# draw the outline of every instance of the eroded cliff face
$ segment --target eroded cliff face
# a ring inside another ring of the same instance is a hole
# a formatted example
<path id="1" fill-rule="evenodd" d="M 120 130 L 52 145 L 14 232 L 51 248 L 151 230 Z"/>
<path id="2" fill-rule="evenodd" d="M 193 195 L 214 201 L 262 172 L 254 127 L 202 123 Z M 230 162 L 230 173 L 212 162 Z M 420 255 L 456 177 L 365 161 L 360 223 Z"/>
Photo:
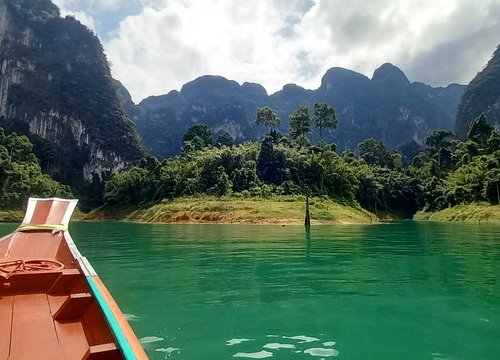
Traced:
<path id="1" fill-rule="evenodd" d="M 72 17 L 60 18 L 58 8 L 48 0 L 0 0 L 0 126 L 16 132 L 26 134 L 35 145 L 35 151 L 43 169 L 59 181 L 71 185 L 75 193 L 87 197 L 84 190 L 92 182 L 100 183 L 111 173 L 131 166 L 141 157 L 142 151 L 133 124 L 124 114 L 113 88 L 109 66 L 98 38 Z"/>
<path id="2" fill-rule="evenodd" d="M 499 45 L 488 63 L 476 76 L 467 87 L 467 88 L 461 99 L 457 112 L 455 131 L 456 135 L 461 139 L 466 139 L 471 121 L 482 113 L 484 113 L 490 124 L 494 127 L 496 131 L 500 131 L 500 45 Z"/>

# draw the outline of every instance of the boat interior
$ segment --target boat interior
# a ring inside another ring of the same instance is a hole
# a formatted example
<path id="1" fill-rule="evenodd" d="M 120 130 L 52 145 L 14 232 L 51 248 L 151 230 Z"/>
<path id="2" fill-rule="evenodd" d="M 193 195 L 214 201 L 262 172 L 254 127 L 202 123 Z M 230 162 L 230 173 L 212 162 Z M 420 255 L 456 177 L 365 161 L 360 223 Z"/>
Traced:
<path id="1" fill-rule="evenodd" d="M 0 359 L 18 360 L 35 359 L 123 359 L 122 354 L 117 347 L 115 338 L 97 302 L 90 289 L 83 270 L 70 249 L 72 242 L 68 242 L 64 232 L 52 229 L 34 229 L 27 231 L 17 231 L 0 240 Z M 36 218 L 36 210 L 31 221 L 35 224 L 47 223 L 47 214 L 43 215 L 45 219 Z M 61 214 L 56 214 L 59 219 Z"/>

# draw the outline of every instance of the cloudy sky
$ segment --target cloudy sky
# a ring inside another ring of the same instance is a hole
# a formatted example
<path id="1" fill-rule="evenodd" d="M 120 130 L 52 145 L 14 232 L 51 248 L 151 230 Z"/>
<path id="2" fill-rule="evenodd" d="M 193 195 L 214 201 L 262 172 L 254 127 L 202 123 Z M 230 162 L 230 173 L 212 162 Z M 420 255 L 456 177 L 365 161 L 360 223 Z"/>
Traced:
<path id="1" fill-rule="evenodd" d="M 281 89 L 286 83 L 294 83 L 313 90 L 319 86 L 322 75 L 331 67 L 338 66 L 351 69 L 371 77 L 375 68 L 388 61 L 401 68 L 411 81 L 420 81 L 436 86 L 444 86 L 454 82 L 466 84 L 482 69 L 500 42 L 500 0 L 219 0 L 53 0 L 61 9 L 62 15 L 72 15 L 96 32 L 103 44 L 112 68 L 113 76 L 125 85 L 136 103 L 148 96 L 164 94 L 174 89 L 180 90 L 183 84 L 205 74 L 221 75 L 241 83 L 246 81 L 261 83 L 270 94 Z"/>

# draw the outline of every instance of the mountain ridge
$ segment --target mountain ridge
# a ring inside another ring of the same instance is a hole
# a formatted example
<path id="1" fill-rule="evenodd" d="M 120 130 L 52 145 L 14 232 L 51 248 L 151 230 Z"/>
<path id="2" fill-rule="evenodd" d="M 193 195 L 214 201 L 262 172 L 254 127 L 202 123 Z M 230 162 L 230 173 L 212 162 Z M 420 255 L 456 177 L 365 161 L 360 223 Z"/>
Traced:
<path id="1" fill-rule="evenodd" d="M 287 132 L 290 114 L 300 105 L 312 106 L 317 102 L 327 102 L 334 106 L 340 119 L 338 129 L 325 131 L 325 141 L 336 143 L 340 149 L 355 149 L 358 143 L 371 136 L 384 141 L 391 149 L 412 141 L 422 144 L 433 129 L 453 129 L 457 104 L 466 86 L 455 84 L 435 88 L 419 82 L 410 82 L 402 70 L 387 62 L 375 70 L 372 78 L 345 68 L 334 67 L 325 72 L 317 89 L 306 89 L 295 84 L 285 84 L 282 89 L 269 95 L 261 84 L 245 82 L 241 84 L 218 75 L 203 75 L 183 85 L 180 91 L 173 90 L 164 95 L 147 97 L 128 111 L 145 143 L 152 152 L 160 157 L 172 156 L 179 152 L 182 135 L 191 126 L 197 123 L 206 123 L 216 133 L 227 131 L 239 142 L 258 140 L 266 131 L 253 123 L 257 107 L 268 106 L 275 109 L 282 120 L 280 131 Z M 318 134 L 313 132 L 313 138 L 317 140 Z"/>

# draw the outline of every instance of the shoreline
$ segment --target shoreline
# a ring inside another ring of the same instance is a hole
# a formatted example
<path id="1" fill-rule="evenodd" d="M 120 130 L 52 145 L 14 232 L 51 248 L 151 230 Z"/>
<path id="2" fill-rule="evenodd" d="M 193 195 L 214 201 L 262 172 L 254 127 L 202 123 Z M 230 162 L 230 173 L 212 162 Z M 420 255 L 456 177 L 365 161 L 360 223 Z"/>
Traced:
<path id="1" fill-rule="evenodd" d="M 171 201 L 138 209 L 133 207 L 116 207 L 108 206 L 97 209 L 83 217 L 83 221 L 127 221 L 143 223 L 207 224 L 249 224 L 272 225 L 304 225 L 305 213 L 305 200 L 298 197 L 283 197 L 268 199 L 252 198 L 246 199 L 226 197 L 221 198 L 209 197 L 198 198 L 189 197 L 175 199 Z M 332 200 L 320 198 L 310 198 L 311 225 L 328 225 L 337 224 L 342 225 L 379 223 L 379 219 L 373 214 L 363 209 L 333 202 Z"/>
<path id="2" fill-rule="evenodd" d="M 305 200 L 298 196 L 284 196 L 270 199 L 256 198 L 245 199 L 229 197 L 218 198 L 214 197 L 194 197 L 180 198 L 154 205 L 141 207 L 129 206 L 109 206 L 96 209 L 87 214 L 76 211 L 72 221 L 117 221 L 158 224 L 216 224 L 304 226 L 305 210 Z M 311 198 L 311 225 L 363 225 L 391 223 L 402 219 L 390 214 L 377 214 L 383 216 L 378 216 L 361 208 L 337 203 L 329 199 L 319 198 Z M 435 212 L 418 212 L 411 220 L 416 221 L 500 223 L 500 206 L 483 203 L 472 203 L 474 204 L 461 205 Z M 20 223 L 24 217 L 23 210 L 0 211 L 0 223 Z"/>
<path id="3" fill-rule="evenodd" d="M 257 222 L 251 221 L 230 222 L 226 221 L 199 221 L 195 220 L 191 221 L 143 221 L 135 219 L 123 219 L 119 220 L 102 218 L 103 219 L 79 219 L 71 221 L 73 222 L 121 222 L 143 224 L 161 224 L 184 225 L 240 225 L 273 226 L 304 226 L 304 221 L 300 222 L 296 221 L 285 221 L 277 222 L 265 221 L 265 220 Z M 366 222 L 354 222 L 342 221 L 324 222 L 311 220 L 311 226 L 318 226 L 339 225 L 343 226 L 358 225 L 372 225 L 389 224 L 398 221 L 400 220 L 393 220 Z"/>
<path id="4" fill-rule="evenodd" d="M 477 202 L 475 203 L 458 205 L 438 211 L 432 212 L 418 212 L 414 215 L 413 220 L 420 221 L 458 222 L 479 222 L 500 223 L 500 205 L 494 205 L 484 202 Z"/>

